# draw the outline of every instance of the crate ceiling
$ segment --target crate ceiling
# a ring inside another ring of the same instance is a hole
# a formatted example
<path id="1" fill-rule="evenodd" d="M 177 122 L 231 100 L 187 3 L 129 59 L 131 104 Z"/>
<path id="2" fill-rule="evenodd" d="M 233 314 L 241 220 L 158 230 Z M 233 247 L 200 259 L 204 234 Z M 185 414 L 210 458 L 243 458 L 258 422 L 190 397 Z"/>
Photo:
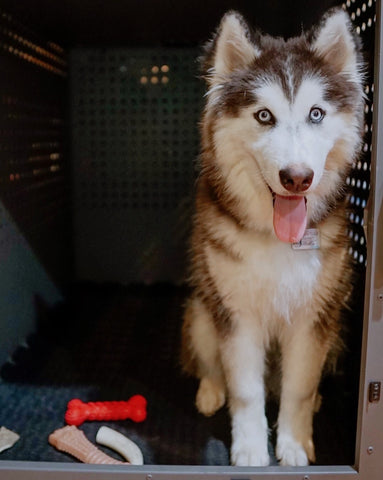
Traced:
<path id="1" fill-rule="evenodd" d="M 205 41 L 211 36 L 223 14 L 230 9 L 235 9 L 243 13 L 251 24 L 261 28 L 271 34 L 290 36 L 300 34 L 302 27 L 306 28 L 318 20 L 323 12 L 332 6 L 342 4 L 340 0 L 283 0 L 235 0 L 210 0 L 209 2 L 198 0 L 192 2 L 184 0 L 115 0 L 111 1 L 99 0 L 63 0 L 59 1 L 45 0 L 2 0 L 1 5 L 6 10 L 12 12 L 27 24 L 33 25 L 43 33 L 67 46 L 96 44 L 109 45 L 150 46 L 158 44 L 173 46 L 195 45 Z"/>

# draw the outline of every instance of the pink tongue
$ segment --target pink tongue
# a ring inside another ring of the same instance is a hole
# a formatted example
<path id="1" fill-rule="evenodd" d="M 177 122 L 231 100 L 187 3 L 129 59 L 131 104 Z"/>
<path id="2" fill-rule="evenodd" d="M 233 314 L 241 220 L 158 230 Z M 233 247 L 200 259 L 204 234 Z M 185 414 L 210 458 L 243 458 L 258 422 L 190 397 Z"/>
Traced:
<path id="1" fill-rule="evenodd" d="M 293 243 L 299 242 L 302 238 L 306 229 L 307 219 L 306 213 L 307 213 L 305 197 L 301 196 L 281 196 L 276 194 L 274 204 L 274 217 L 273 219 L 274 229 L 277 236 L 282 242 Z"/>

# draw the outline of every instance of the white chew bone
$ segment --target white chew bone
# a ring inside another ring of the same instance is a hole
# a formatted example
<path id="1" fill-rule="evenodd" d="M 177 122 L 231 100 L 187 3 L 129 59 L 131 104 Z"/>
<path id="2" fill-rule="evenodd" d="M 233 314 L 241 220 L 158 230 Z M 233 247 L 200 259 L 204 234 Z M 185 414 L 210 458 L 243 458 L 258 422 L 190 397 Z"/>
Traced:
<path id="1" fill-rule="evenodd" d="M 0 427 L 0 452 L 12 447 L 19 439 L 21 437 L 16 433 L 4 427 Z"/>
<path id="2" fill-rule="evenodd" d="M 141 451 L 137 445 L 132 441 L 122 434 L 106 426 L 102 426 L 98 431 L 96 438 L 96 442 L 100 444 L 108 447 L 114 450 L 124 457 L 128 461 L 133 465 L 143 465 L 143 456 Z"/>

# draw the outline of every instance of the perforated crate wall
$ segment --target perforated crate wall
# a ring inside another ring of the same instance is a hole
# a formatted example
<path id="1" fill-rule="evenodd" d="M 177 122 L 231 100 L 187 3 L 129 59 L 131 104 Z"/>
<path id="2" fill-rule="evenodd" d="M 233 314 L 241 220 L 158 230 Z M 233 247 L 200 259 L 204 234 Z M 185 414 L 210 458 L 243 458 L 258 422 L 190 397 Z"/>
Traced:
<path id="1" fill-rule="evenodd" d="M 352 194 L 350 197 L 350 204 L 351 208 L 350 215 L 349 235 L 352 240 L 352 245 L 349 252 L 363 270 L 366 263 L 366 241 L 363 227 L 365 223 L 366 210 L 370 188 L 370 181 L 372 141 L 372 134 L 373 126 L 372 122 L 374 85 L 373 80 L 374 40 L 374 30 L 376 19 L 375 9 L 376 5 L 376 0 L 357 1 L 355 0 L 347 0 L 343 5 L 343 9 L 347 10 L 356 29 L 356 33 L 361 37 L 365 58 L 365 73 L 366 77 L 365 90 L 366 99 L 365 112 L 364 137 L 361 156 L 355 164 L 351 176 L 347 179 L 347 183 L 352 186 Z"/>
<path id="2" fill-rule="evenodd" d="M 191 213 L 190 207 L 195 177 L 194 166 L 198 152 L 199 140 L 197 127 L 203 101 L 204 85 L 197 78 L 197 49 L 184 50 L 156 49 L 151 50 L 109 49 L 78 49 L 72 53 L 73 138 L 75 201 L 75 240 L 77 256 L 77 272 L 80 278 L 128 282 L 135 281 L 151 282 L 164 280 L 177 281 L 182 279 L 186 244 L 186 235 Z M 352 208 L 349 234 L 353 242 L 350 254 L 364 267 L 366 259 L 366 248 L 363 230 L 363 216 L 369 192 L 372 104 L 370 100 L 366 107 L 366 133 L 362 158 L 357 163 L 348 181 L 354 189 L 349 202 Z M 348 9 L 368 52 L 373 50 L 372 30 L 374 26 L 375 2 L 371 0 L 362 3 L 349 0 L 343 6 Z M 373 87 L 370 79 L 365 91 L 371 100 Z"/>
<path id="3" fill-rule="evenodd" d="M 66 140 L 65 109 L 67 93 L 67 63 L 64 51 L 57 45 L 46 41 L 5 12 L 0 10 L 0 173 L 0 200 L 51 276 L 60 282 L 68 279 L 69 275 L 71 209 L 70 204 L 71 198 L 69 190 L 68 161 L 65 144 Z"/>
<path id="4" fill-rule="evenodd" d="M 198 122 L 202 106 L 204 87 L 198 78 L 197 49 L 170 49 L 136 50 L 120 48 L 116 49 L 79 49 L 72 52 L 73 149 L 74 161 L 73 171 L 75 190 L 75 238 L 77 258 L 77 270 L 79 277 L 94 280 L 128 282 L 178 281 L 182 278 L 195 175 L 195 162 L 198 152 Z"/>
<path id="5" fill-rule="evenodd" d="M 35 326 L 37 317 L 36 298 L 40 298 L 47 305 L 57 302 L 60 296 L 53 279 L 60 283 L 68 280 L 70 273 L 70 210 L 69 178 L 67 174 L 67 158 L 64 145 L 65 130 L 64 107 L 65 101 L 67 64 L 63 50 L 58 46 L 45 41 L 11 16 L 0 10 L 0 267 L 0 365 L 6 358 Z"/>

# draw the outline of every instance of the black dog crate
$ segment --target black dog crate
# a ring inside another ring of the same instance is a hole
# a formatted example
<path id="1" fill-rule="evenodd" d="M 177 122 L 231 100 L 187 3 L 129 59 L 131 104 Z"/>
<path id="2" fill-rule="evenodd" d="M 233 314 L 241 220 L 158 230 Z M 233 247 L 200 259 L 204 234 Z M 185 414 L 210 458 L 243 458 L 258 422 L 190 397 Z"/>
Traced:
<path id="1" fill-rule="evenodd" d="M 0 479 L 98 479 L 115 478 L 164 480 L 169 478 L 256 479 L 383 479 L 383 413 L 379 382 L 383 381 L 383 147 L 382 40 L 381 2 L 372 0 L 347 0 L 342 6 L 348 10 L 365 47 L 367 62 L 365 140 L 361 157 L 348 181 L 353 188 L 349 233 L 354 243 L 349 252 L 358 266 L 359 280 L 353 309 L 348 314 L 347 345 L 336 372 L 322 380 L 323 404 L 315 419 L 316 466 L 286 469 L 275 464 L 266 468 L 235 468 L 229 466 L 230 424 L 226 410 L 205 419 L 194 410 L 195 381 L 181 375 L 178 358 L 182 307 L 188 289 L 184 286 L 185 263 L 198 151 L 198 122 L 203 102 L 204 86 L 198 75 L 197 57 L 225 10 L 238 9 L 255 25 L 274 35 L 293 36 L 317 22 L 326 9 L 341 2 L 330 0 L 217 1 L 93 0 L 0 0 L 0 425 L 18 432 L 21 438 L 13 447 L 0 453 Z M 106 424 L 131 437 L 143 450 L 145 465 L 141 467 L 85 465 L 48 445 L 48 434 L 63 426 L 67 401 L 77 397 L 85 401 L 124 400 L 139 392 L 149 400 L 147 421 L 87 422 L 80 427 L 93 443 L 98 426 Z M 271 427 L 275 423 L 276 405 L 269 400 L 267 410 Z M 275 440 L 271 431 L 270 451 Z"/>

